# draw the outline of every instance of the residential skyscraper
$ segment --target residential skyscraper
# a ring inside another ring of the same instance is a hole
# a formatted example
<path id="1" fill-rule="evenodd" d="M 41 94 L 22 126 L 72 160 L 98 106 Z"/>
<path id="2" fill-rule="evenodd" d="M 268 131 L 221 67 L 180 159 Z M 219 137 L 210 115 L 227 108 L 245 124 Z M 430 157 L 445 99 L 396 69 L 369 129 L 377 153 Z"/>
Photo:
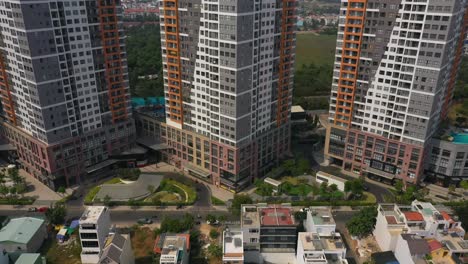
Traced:
<path id="1" fill-rule="evenodd" d="M 351 0 L 341 4 L 330 108 L 329 120 L 331 124 L 327 132 L 325 154 L 329 161 L 355 173 L 365 173 L 369 176 L 391 179 L 398 178 L 407 183 L 416 183 L 421 179 L 424 162 L 431 139 L 445 118 L 450 105 L 455 81 L 461 58 L 466 22 L 466 0 L 437 1 L 433 0 L 414 1 L 408 0 L 369 1 Z"/>
<path id="2" fill-rule="evenodd" d="M 121 26 L 121 9 L 119 0 L 41 0 L 32 2 L 20 0 L 0 0 L 0 84 L 3 120 L 1 124 L 2 136 L 8 139 L 17 149 L 20 162 L 24 169 L 52 188 L 78 183 L 93 173 L 101 173 L 113 162 L 108 160 L 109 156 L 118 154 L 134 141 L 134 126 L 129 100 L 129 88 L 123 30 Z"/>
<path id="3" fill-rule="evenodd" d="M 190 0 L 163 0 L 161 4 L 161 35 L 164 71 L 164 80 L 166 104 L 166 122 L 163 126 L 162 139 L 169 147 L 167 154 L 170 162 L 195 176 L 232 190 L 238 190 L 252 182 L 253 178 L 266 173 L 276 164 L 280 158 L 289 153 L 290 137 L 289 121 L 292 95 L 293 73 L 295 54 L 295 0 L 239 0 L 235 1 L 217 0 L 210 1 Z"/>

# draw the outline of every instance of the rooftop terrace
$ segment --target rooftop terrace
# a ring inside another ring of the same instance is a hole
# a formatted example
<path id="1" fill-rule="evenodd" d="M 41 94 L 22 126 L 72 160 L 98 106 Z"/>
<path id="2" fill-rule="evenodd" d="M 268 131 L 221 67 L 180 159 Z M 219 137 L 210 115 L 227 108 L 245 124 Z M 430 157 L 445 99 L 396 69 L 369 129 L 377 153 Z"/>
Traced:
<path id="1" fill-rule="evenodd" d="M 322 237 L 315 233 L 309 232 L 298 232 L 298 238 L 301 242 L 305 251 L 337 251 L 345 250 L 344 244 L 339 233 L 338 233 L 333 237 Z"/>
<path id="2" fill-rule="evenodd" d="M 275 205 L 259 204 L 257 205 L 242 205 L 242 211 L 241 224 L 245 227 L 274 226 L 291 226 L 296 224 L 294 220 L 292 208 L 288 205 Z"/>
<path id="3" fill-rule="evenodd" d="M 223 236 L 223 258 L 243 258 L 243 251 L 244 253 L 243 244 L 243 233 L 240 231 L 224 231 Z"/>

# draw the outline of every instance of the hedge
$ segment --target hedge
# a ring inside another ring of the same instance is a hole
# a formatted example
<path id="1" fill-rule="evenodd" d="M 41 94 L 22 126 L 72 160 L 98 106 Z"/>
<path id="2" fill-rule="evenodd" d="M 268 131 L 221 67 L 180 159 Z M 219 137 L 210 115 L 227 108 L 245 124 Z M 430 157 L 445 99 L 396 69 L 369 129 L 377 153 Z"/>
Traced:
<path id="1" fill-rule="evenodd" d="M 0 204 L 3 205 L 30 205 L 34 203 L 35 199 L 36 198 L 29 197 L 26 197 L 22 198 L 1 198 L 0 200 Z"/>

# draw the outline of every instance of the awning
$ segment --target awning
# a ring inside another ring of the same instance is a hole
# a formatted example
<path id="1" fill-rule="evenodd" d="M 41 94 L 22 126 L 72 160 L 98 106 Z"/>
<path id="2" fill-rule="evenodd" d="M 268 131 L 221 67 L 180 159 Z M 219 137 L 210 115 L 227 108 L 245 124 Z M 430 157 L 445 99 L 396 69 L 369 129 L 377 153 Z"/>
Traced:
<path id="1" fill-rule="evenodd" d="M 7 143 L 3 144 L 0 144 L 0 151 L 15 151 L 16 149 L 16 147 L 14 145 Z"/>
<path id="2" fill-rule="evenodd" d="M 457 177 L 455 177 L 450 179 L 453 181 L 461 181 L 461 179 Z"/>
<path id="3" fill-rule="evenodd" d="M 437 178 L 441 179 L 445 179 L 445 176 L 441 175 L 436 175 Z"/>
<path id="4" fill-rule="evenodd" d="M 199 176 L 204 178 L 208 178 L 211 174 L 212 173 L 208 171 L 195 166 L 195 165 L 188 163 L 184 165 L 185 170 L 186 170 L 193 173 L 193 174 L 197 174 L 194 176 Z"/>
<path id="5" fill-rule="evenodd" d="M 100 169 L 105 168 L 116 163 L 118 161 L 114 159 L 109 159 L 94 165 L 86 168 L 86 172 L 88 173 L 92 173 Z"/>
<path id="6" fill-rule="evenodd" d="M 395 178 L 395 174 L 389 173 L 379 170 L 369 167 L 368 167 L 364 170 L 367 171 L 369 173 L 389 179 L 391 179 L 391 180 Z"/>
<path id="7" fill-rule="evenodd" d="M 264 179 L 264 182 L 274 186 L 274 187 L 278 187 L 283 183 L 281 182 L 276 180 L 268 177 Z"/>
<path id="8" fill-rule="evenodd" d="M 167 144 L 163 143 L 160 142 L 157 138 L 149 136 L 145 136 L 147 137 L 142 137 L 137 139 L 136 142 L 140 144 L 153 150 L 159 151 L 160 150 L 168 149 L 170 148 Z"/>

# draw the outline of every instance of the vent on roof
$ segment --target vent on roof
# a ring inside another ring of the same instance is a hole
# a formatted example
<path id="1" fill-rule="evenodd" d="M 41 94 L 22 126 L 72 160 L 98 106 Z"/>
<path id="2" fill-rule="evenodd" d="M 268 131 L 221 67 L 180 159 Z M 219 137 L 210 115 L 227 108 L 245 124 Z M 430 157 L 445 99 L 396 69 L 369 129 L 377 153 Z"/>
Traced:
<path id="1" fill-rule="evenodd" d="M 311 237 L 310 236 L 306 236 L 306 242 L 311 242 Z"/>
<path id="2" fill-rule="evenodd" d="M 225 242 L 230 243 L 232 242 L 232 237 L 225 237 Z"/>
<path id="3" fill-rule="evenodd" d="M 326 215 L 324 215 L 323 217 L 322 215 L 322 220 L 325 222 L 330 222 L 330 216 Z"/>

